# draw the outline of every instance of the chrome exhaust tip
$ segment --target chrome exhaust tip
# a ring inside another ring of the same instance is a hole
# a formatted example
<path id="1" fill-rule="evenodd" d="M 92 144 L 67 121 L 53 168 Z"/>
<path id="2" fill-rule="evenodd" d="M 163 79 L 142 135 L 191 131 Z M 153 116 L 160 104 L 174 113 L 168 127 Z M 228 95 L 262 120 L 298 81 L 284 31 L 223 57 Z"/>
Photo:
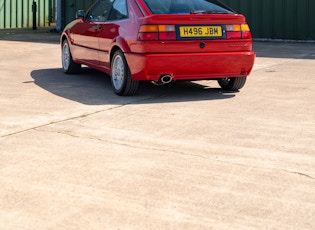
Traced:
<path id="1" fill-rule="evenodd" d="M 152 81 L 153 84 L 156 85 L 160 86 L 161 85 L 167 84 L 171 82 L 172 82 L 173 78 L 170 74 L 164 74 L 166 75 L 161 75 L 160 79 L 156 81 Z"/>
<path id="2" fill-rule="evenodd" d="M 171 82 L 172 80 L 172 76 L 168 74 L 164 75 L 163 75 L 160 79 L 163 84 L 167 84 Z"/>

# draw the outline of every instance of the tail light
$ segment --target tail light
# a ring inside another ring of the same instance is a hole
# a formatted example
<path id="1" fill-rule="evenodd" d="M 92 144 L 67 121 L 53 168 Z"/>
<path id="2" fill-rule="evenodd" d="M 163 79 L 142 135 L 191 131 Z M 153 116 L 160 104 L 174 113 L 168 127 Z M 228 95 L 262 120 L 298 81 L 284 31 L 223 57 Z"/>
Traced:
<path id="1" fill-rule="evenodd" d="M 145 41 L 171 40 L 176 40 L 176 30 L 175 25 L 141 25 L 139 31 L 138 36 L 138 40 Z M 249 39 L 252 37 L 251 34 L 248 24 L 235 24 L 231 25 L 226 25 L 226 38 L 229 39 Z"/>
<path id="2" fill-rule="evenodd" d="M 233 25 L 226 25 L 226 35 L 227 39 L 249 39 L 253 36 L 251 36 L 250 28 L 249 28 L 248 24 L 237 24 Z"/>
<path id="3" fill-rule="evenodd" d="M 176 34 L 175 25 L 141 25 L 139 30 L 138 39 L 139 40 L 145 41 L 162 40 L 176 40 Z"/>

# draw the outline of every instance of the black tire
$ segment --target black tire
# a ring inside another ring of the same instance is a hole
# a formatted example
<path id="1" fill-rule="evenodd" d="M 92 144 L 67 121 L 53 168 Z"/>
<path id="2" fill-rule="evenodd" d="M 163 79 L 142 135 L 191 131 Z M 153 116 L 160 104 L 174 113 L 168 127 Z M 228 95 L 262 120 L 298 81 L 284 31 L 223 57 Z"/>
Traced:
<path id="1" fill-rule="evenodd" d="M 67 40 L 68 39 L 65 39 L 62 44 L 62 63 L 63 71 L 68 74 L 74 74 L 79 73 L 81 69 L 81 65 L 77 63 L 74 62 L 72 56 L 70 49 L 69 44 Z"/>
<path id="2" fill-rule="evenodd" d="M 137 81 L 132 80 L 132 79 L 128 65 L 124 55 L 122 51 L 121 50 L 117 50 L 114 54 L 111 60 L 111 81 L 114 91 L 117 95 L 124 96 L 131 95 L 135 95 L 139 85 L 139 82 Z"/>
<path id="3" fill-rule="evenodd" d="M 227 90 L 235 91 L 240 89 L 243 88 L 246 82 L 247 77 L 234 77 L 232 78 L 223 78 L 218 80 L 218 83 L 222 89 Z"/>

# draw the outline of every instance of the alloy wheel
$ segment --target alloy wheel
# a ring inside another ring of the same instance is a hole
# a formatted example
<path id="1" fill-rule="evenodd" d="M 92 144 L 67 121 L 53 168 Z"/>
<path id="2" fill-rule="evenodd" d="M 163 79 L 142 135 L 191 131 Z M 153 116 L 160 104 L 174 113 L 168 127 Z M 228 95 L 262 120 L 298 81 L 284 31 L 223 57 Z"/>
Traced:
<path id="1" fill-rule="evenodd" d="M 112 81 L 115 88 L 115 89 L 120 90 L 123 85 L 124 78 L 125 72 L 125 68 L 124 63 L 120 55 L 115 56 L 115 57 L 113 61 L 112 76 Z"/>

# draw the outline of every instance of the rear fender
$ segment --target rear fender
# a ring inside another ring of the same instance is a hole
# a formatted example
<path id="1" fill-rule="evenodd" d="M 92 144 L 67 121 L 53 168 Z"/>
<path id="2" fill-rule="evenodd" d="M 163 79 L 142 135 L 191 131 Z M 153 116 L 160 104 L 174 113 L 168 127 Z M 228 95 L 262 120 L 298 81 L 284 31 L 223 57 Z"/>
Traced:
<path id="1" fill-rule="evenodd" d="M 128 44 L 125 39 L 121 37 L 117 37 L 113 42 L 111 46 L 110 53 L 110 58 L 109 56 L 110 60 L 109 60 L 111 63 L 111 60 L 116 50 L 120 49 L 124 53 L 130 53 L 131 51 L 131 50 Z"/>
<path id="2" fill-rule="evenodd" d="M 115 47 L 119 47 L 119 49 L 120 49 L 125 53 L 129 53 L 131 52 L 130 48 L 128 44 L 124 38 L 119 36 L 120 37 L 118 37 L 114 40 L 113 41 L 113 42 L 111 46 L 111 50 Z"/>

